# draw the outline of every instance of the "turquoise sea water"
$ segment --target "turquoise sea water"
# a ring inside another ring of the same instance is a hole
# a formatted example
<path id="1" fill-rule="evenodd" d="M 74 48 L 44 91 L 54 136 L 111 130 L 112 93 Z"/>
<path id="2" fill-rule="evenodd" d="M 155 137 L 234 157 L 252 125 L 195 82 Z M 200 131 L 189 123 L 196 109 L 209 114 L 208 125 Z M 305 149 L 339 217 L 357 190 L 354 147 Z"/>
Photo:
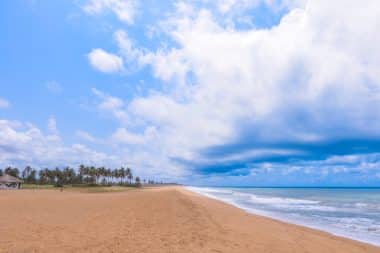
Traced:
<path id="1" fill-rule="evenodd" d="M 187 187 L 191 190 L 204 195 L 221 200 L 253 213 L 271 217 L 277 219 L 326 231 L 338 235 L 380 246 L 380 188 L 240 188 L 218 187 Z"/>

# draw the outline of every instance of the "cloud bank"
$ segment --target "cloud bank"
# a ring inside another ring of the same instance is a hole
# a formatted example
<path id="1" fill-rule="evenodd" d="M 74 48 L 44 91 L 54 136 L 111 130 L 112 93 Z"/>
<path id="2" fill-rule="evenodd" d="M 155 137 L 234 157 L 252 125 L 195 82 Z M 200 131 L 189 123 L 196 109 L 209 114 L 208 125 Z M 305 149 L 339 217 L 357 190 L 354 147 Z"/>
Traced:
<path id="1" fill-rule="evenodd" d="M 365 4 L 347 0 L 343 9 L 340 1 L 290 1 L 276 4 L 270 1 L 216 1 L 216 9 L 208 9 L 190 2 L 177 2 L 175 10 L 162 23 L 162 30 L 173 43 L 171 47 L 142 48 L 132 42 L 126 31 L 119 30 L 114 33 L 120 56 L 137 66 L 150 68 L 154 77 L 172 86 L 164 91 L 160 90 L 142 97 L 136 97 L 122 108 L 108 108 L 122 124 L 132 128 L 155 129 L 158 134 L 148 143 L 141 141 L 145 137 L 117 130 L 115 136 L 132 144 L 149 145 L 153 142 L 158 143 L 169 164 L 210 173 L 238 171 L 243 168 L 247 174 L 253 164 L 267 160 L 282 160 L 286 166 L 288 159 L 295 158 L 300 160 L 329 159 L 337 154 L 361 153 L 354 149 L 366 140 L 379 141 L 380 113 L 380 48 L 374 41 L 380 41 L 377 31 L 379 10 L 376 1 L 368 0 Z M 256 7 L 265 4 L 278 9 L 290 8 L 278 24 L 268 28 L 238 29 L 238 20 L 229 20 L 228 24 L 217 16 L 221 13 L 226 17 L 233 17 L 232 12 Z M 339 152 L 341 142 L 350 141 L 352 149 Z M 329 151 L 307 148 L 309 146 L 325 147 Z M 377 151 L 368 147 L 363 153 Z M 227 164 L 227 170 L 220 169 Z"/>
<path id="2" fill-rule="evenodd" d="M 111 74 L 127 69 L 148 74 L 155 86 L 127 99 L 118 94 L 110 94 L 101 89 L 93 89 L 94 107 L 99 114 L 110 117 L 118 122 L 118 126 L 110 136 L 101 140 L 87 133 L 77 132 L 78 136 L 87 141 L 100 141 L 109 143 L 113 150 L 118 150 L 116 157 L 128 157 L 128 161 L 148 173 L 160 174 L 164 177 L 184 179 L 195 178 L 201 182 L 223 182 L 224 178 L 236 178 L 248 184 L 259 182 L 262 176 L 278 179 L 282 176 L 294 175 L 298 179 L 307 177 L 306 183 L 317 184 L 322 181 L 336 183 L 334 175 L 353 175 L 359 170 L 360 176 L 351 177 L 365 181 L 379 173 L 380 123 L 380 55 L 380 35 L 377 31 L 380 25 L 378 0 L 366 0 L 365 3 L 351 0 L 343 1 L 261 1 L 255 0 L 233 1 L 178 1 L 172 9 L 150 24 L 149 29 L 155 31 L 151 39 L 160 41 L 151 45 L 128 29 L 138 17 L 136 10 L 137 3 L 132 1 L 91 0 L 84 8 L 87 13 L 98 14 L 110 9 L 122 23 L 127 23 L 128 27 L 118 26 L 109 37 L 116 47 L 112 53 L 100 48 L 92 49 L 88 55 L 89 62 L 96 70 Z M 274 18 L 263 25 L 256 22 L 259 12 L 263 11 Z"/>

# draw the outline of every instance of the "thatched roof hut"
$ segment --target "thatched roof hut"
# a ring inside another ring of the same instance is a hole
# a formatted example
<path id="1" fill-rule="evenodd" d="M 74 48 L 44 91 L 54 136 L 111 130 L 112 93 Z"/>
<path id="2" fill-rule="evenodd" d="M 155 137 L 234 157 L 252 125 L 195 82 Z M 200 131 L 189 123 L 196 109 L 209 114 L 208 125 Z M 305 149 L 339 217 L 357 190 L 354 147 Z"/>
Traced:
<path id="1" fill-rule="evenodd" d="M 23 181 L 17 178 L 7 174 L 2 175 L 4 176 L 0 176 L 0 188 L 18 188 L 18 190 L 21 186 L 21 183 L 23 183 Z"/>
<path id="2" fill-rule="evenodd" d="M 22 183 L 23 181 L 17 178 L 7 174 L 2 175 L 4 176 L 0 176 L 0 183 Z"/>

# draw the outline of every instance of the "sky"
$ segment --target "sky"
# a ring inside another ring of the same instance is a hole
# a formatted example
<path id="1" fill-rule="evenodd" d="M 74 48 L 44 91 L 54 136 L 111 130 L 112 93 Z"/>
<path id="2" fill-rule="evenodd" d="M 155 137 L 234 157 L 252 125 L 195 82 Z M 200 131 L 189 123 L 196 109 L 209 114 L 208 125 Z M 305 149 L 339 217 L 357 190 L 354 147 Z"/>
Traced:
<path id="1" fill-rule="evenodd" d="M 143 178 L 197 185 L 270 186 L 380 186 L 380 32 L 380 3 L 376 0 L 355 1 L 351 0 L 190 0 L 166 1 L 142 0 L 13 0 L 0 2 L 0 167 L 30 165 L 36 168 L 87 165 L 114 167 L 128 166 Z"/>

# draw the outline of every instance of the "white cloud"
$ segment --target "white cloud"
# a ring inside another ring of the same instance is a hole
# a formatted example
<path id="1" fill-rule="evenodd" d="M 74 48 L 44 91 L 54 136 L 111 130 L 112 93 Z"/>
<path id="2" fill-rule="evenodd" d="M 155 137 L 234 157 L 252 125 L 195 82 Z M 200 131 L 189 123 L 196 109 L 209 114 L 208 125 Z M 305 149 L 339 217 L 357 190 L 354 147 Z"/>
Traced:
<path id="1" fill-rule="evenodd" d="M 109 96 L 105 94 L 94 88 L 92 90 L 94 94 L 103 99 L 102 103 L 98 105 L 100 109 L 109 110 L 116 110 L 121 108 L 124 106 L 124 102 L 120 99 L 115 97 Z"/>
<path id="2" fill-rule="evenodd" d="M 129 60 L 134 59 L 138 65 L 150 65 L 156 78 L 172 85 L 165 90 L 151 93 L 142 97 L 137 96 L 128 103 L 122 104 L 120 97 L 112 99 L 117 106 L 101 106 L 111 102 L 111 97 L 104 97 L 99 107 L 112 109 L 113 115 L 125 125 L 137 125 L 143 128 L 154 127 L 158 133 L 147 145 L 158 142 L 159 153 L 150 146 L 148 150 L 164 156 L 191 160 L 199 157 L 199 151 L 215 146 L 233 142 L 243 138 L 247 142 L 267 141 L 277 143 L 285 141 L 302 142 L 312 142 L 333 138 L 347 138 L 355 136 L 379 136 L 380 116 L 380 78 L 380 46 L 374 41 L 380 41 L 377 1 L 370 0 L 363 4 L 356 1 L 347 1 L 343 10 L 340 2 L 322 1 L 288 1 L 287 6 L 292 9 L 284 16 L 279 24 L 269 29 L 255 29 L 241 30 L 220 24 L 211 11 L 194 8 L 190 5 L 177 4 L 177 12 L 169 16 L 165 23 L 166 34 L 174 41 L 171 47 L 167 45 L 155 51 L 137 48 L 125 32 L 117 31 L 114 35 L 118 43 L 122 57 Z M 235 1 L 224 2 L 223 12 L 233 8 Z"/>
<path id="3" fill-rule="evenodd" d="M 97 138 L 83 131 L 78 131 L 77 136 L 85 140 L 103 145 L 87 146 L 82 143 L 65 144 L 62 137 L 57 132 L 54 136 L 50 130 L 57 130 L 57 126 L 55 121 L 52 117 L 49 121 L 50 129 L 46 134 L 40 129 L 32 124 L 18 121 L 0 120 L 0 167 L 10 166 L 24 166 L 29 165 L 39 168 L 61 166 L 72 166 L 76 167 L 80 164 L 113 167 L 127 166 L 131 167 L 136 175 L 145 178 L 174 178 L 179 176 L 184 172 L 180 169 L 175 167 L 167 167 L 168 160 L 162 159 L 162 155 L 153 154 L 149 148 L 142 147 L 142 143 L 156 135 L 155 129 L 151 128 L 146 129 L 139 138 L 136 134 L 125 135 L 127 130 L 118 130 L 113 135 L 108 138 L 102 139 Z M 107 152 L 95 150 L 106 147 Z M 132 145 L 134 149 L 129 149 L 128 145 Z"/>
<path id="4" fill-rule="evenodd" d="M 57 132 L 57 127 L 54 118 L 49 118 L 49 133 L 45 133 L 35 126 L 29 123 L 25 123 L 16 121 L 0 120 L 0 167 L 12 165 L 19 166 L 24 166 L 28 164 L 33 166 L 40 167 L 51 166 L 49 167 L 62 166 L 76 166 L 82 163 L 87 164 L 116 166 L 120 166 L 123 162 L 122 158 L 93 150 L 80 143 L 76 143 L 72 145 L 65 145 Z"/>
<path id="5" fill-rule="evenodd" d="M 331 174 L 340 174 L 357 173 L 361 175 L 375 175 L 380 172 L 380 153 L 373 153 L 369 154 L 343 155 L 340 156 L 338 155 L 331 156 L 321 160 L 295 161 L 291 162 L 287 164 L 270 163 L 262 164 L 256 164 L 251 170 L 255 172 L 260 172 L 260 169 L 264 167 L 270 167 L 275 170 L 273 171 L 280 172 L 285 175 L 296 173 L 301 173 L 319 175 L 325 176 Z"/>
<path id="6" fill-rule="evenodd" d="M 1 98 L 0 99 L 0 109 L 5 109 L 10 107 L 10 102 L 8 100 Z"/>
<path id="7" fill-rule="evenodd" d="M 116 158 L 111 156 L 110 156 L 104 153 L 93 150 L 82 144 L 73 144 L 71 147 L 71 151 L 76 154 L 77 157 L 81 157 L 81 163 L 86 164 L 105 164 L 105 162 L 109 162 L 111 160 Z"/>
<path id="8" fill-rule="evenodd" d="M 129 131 L 125 128 L 120 128 L 115 131 L 111 138 L 114 143 L 131 144 L 146 144 L 155 137 L 156 131 L 157 130 L 153 127 L 150 127 L 146 128 L 143 134 L 137 134 Z"/>
<path id="9" fill-rule="evenodd" d="M 379 93 L 380 75 L 374 71 L 379 64 L 378 55 L 372 35 L 376 30 L 376 21 L 377 12 L 362 6 L 355 8 L 356 2 L 350 2 L 347 12 L 335 12 L 341 7 L 321 1 L 313 1 L 304 9 L 294 9 L 284 17 L 279 25 L 269 30 L 254 30 L 244 31 L 225 29 L 216 22 L 210 12 L 202 10 L 194 18 L 182 16 L 171 19 L 173 27 L 170 33 L 179 46 L 165 51 L 160 50 L 148 55 L 156 76 L 166 81 L 182 78 L 182 83 L 187 83 L 186 77 L 190 74 L 196 79 L 185 88 L 181 87 L 173 93 L 163 94 L 160 100 L 157 95 L 144 98 L 137 98 L 131 104 L 143 108 L 148 104 L 153 103 L 150 109 L 162 107 L 165 100 L 166 113 L 176 120 L 173 116 L 179 107 L 184 107 L 200 117 L 201 121 L 217 120 L 227 127 L 234 128 L 234 123 L 243 120 L 255 124 L 265 124 L 272 133 L 281 130 L 280 135 L 295 138 L 299 136 L 314 136 L 321 139 L 320 133 L 310 125 L 304 125 L 306 132 L 301 129 L 288 129 L 289 119 L 281 117 L 283 112 L 291 114 L 304 110 L 309 120 L 318 120 L 317 124 L 323 125 L 327 122 L 334 127 L 350 128 L 350 132 L 365 131 L 372 134 L 379 125 L 380 111 L 370 109 L 379 106 L 380 101 L 373 95 Z M 359 18 L 359 10 L 369 13 L 364 19 Z M 335 94 L 331 99 L 325 94 Z M 367 125 L 377 125 L 369 130 Z M 154 115 L 142 115 L 149 118 Z M 266 135 L 265 130 L 258 129 Z M 357 36 L 362 38 L 359 43 Z"/>
<path id="10" fill-rule="evenodd" d="M 134 46 L 132 41 L 128 35 L 124 30 L 117 30 L 114 34 L 114 38 L 120 50 L 120 54 L 124 57 L 125 61 L 129 62 L 133 62 L 136 61 L 140 64 L 142 64 L 141 59 L 144 55 L 143 50 L 140 49 Z"/>
<path id="11" fill-rule="evenodd" d="M 218 9 L 221 13 L 225 13 L 229 12 L 234 9 L 245 9 L 255 7 L 261 3 L 272 4 L 270 3 L 274 1 L 268 0 L 216 0 L 215 3 Z"/>
<path id="12" fill-rule="evenodd" d="M 51 92 L 56 94 L 60 94 L 63 90 L 63 89 L 60 83 L 56 81 L 52 80 L 47 82 L 46 83 L 46 88 Z"/>
<path id="13" fill-rule="evenodd" d="M 76 132 L 76 136 L 86 141 L 91 142 L 97 142 L 97 139 L 89 133 L 85 131 L 79 130 Z"/>
<path id="14" fill-rule="evenodd" d="M 94 68 L 102 72 L 107 73 L 111 73 L 118 72 L 123 70 L 123 59 L 118 56 L 107 52 L 102 49 L 97 48 L 99 49 L 93 49 L 87 56 L 90 63 Z"/>
<path id="15" fill-rule="evenodd" d="M 124 124 L 128 123 L 130 118 L 129 117 L 125 110 L 125 106 L 123 101 L 119 98 L 108 95 L 94 88 L 93 87 L 92 92 L 102 101 L 97 105 L 98 109 L 102 112 L 111 113 L 111 115 Z"/>
<path id="16" fill-rule="evenodd" d="M 55 135 L 57 135 L 59 131 L 58 130 L 56 120 L 54 117 L 50 117 L 48 120 L 48 128 L 49 132 Z"/>
<path id="17" fill-rule="evenodd" d="M 39 159 L 44 162 L 66 157 L 65 161 L 76 162 L 84 160 L 102 162 L 111 161 L 128 162 L 148 173 L 181 176 L 190 174 L 187 168 L 177 161 L 201 161 L 205 164 L 234 161 L 274 154 L 279 155 L 299 154 L 298 150 L 274 148 L 258 148 L 237 154 L 232 151 L 221 158 L 208 156 L 204 152 L 214 147 L 241 141 L 248 143 L 268 142 L 273 143 L 291 142 L 308 143 L 323 140 L 356 137 L 379 137 L 380 119 L 380 46 L 375 42 L 380 41 L 378 0 L 368 0 L 364 3 L 352 0 L 342 1 L 320 0 L 316 1 L 290 0 L 284 2 L 290 10 L 281 20 L 280 24 L 264 29 L 253 28 L 241 30 L 216 17 L 215 11 L 197 7 L 190 1 L 178 3 L 176 12 L 164 16 L 168 19 L 157 24 L 171 42 L 155 50 L 138 47 L 125 31 L 117 30 L 113 35 L 119 48 L 118 56 L 98 48 L 87 54 L 91 65 L 98 70 L 108 73 L 123 71 L 124 65 L 135 64 L 140 67 L 149 66 L 155 77 L 167 85 L 160 91 L 148 92 L 127 101 L 95 89 L 91 90 L 99 101 L 97 108 L 103 115 L 115 118 L 120 124 L 114 133 L 104 140 L 114 151 L 112 156 L 90 149 L 82 144 L 64 146 L 59 138 L 52 138 L 34 126 L 6 121 L 0 122 L 0 148 L 6 148 L 7 152 L 0 152 L 3 163 L 20 159 Z M 333 156 L 322 162 L 307 162 L 284 168 L 284 174 L 298 173 L 302 165 L 305 172 L 314 174 L 322 163 L 324 175 L 358 169 L 368 171 L 378 166 L 378 162 L 353 156 Z M 129 24 L 133 23 L 136 8 L 132 1 L 92 0 L 83 8 L 90 14 L 100 14 L 107 10 L 114 12 L 119 19 Z M 250 8 L 261 2 L 253 0 L 236 1 L 232 0 L 220 0 L 215 2 L 218 6 L 218 10 L 234 22 L 237 17 L 234 12 L 241 8 Z M 78 132 L 77 136 L 88 141 L 98 140 L 86 132 Z M 341 164 L 356 164 L 356 168 L 345 168 Z M 58 133 L 55 122 L 49 131 Z M 273 6 L 278 1 L 261 1 Z M 278 167 L 267 165 L 265 172 Z"/>
<path id="18" fill-rule="evenodd" d="M 119 20 L 128 24 L 133 24 L 136 14 L 137 2 L 134 0 L 89 0 L 83 8 L 85 12 L 89 14 L 96 15 L 103 13 L 106 11 L 112 11 L 117 16 Z"/>

